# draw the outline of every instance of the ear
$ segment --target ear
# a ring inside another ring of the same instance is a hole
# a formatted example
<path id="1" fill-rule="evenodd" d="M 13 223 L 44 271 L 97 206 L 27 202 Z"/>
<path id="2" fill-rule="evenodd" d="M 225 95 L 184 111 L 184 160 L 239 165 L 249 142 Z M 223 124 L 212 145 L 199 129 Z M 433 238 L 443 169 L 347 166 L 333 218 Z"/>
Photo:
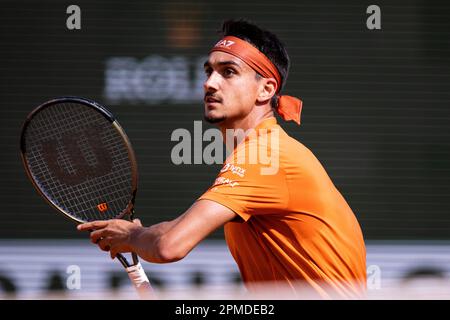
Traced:
<path id="1" fill-rule="evenodd" d="M 271 99 L 276 93 L 277 87 L 277 83 L 275 79 L 271 78 L 262 78 L 260 82 L 260 86 L 257 97 L 257 102 L 262 103 L 264 103 Z"/>

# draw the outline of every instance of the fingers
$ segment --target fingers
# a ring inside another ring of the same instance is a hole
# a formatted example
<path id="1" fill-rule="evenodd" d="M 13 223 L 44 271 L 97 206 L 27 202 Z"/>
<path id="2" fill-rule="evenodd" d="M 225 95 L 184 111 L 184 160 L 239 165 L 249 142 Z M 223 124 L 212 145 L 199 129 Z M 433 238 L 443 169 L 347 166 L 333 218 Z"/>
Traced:
<path id="1" fill-rule="evenodd" d="M 98 221 L 94 221 L 81 224 L 77 226 L 77 229 L 80 231 L 89 231 L 106 227 L 108 225 L 109 221 L 107 220 L 100 220 Z"/>
<path id="2" fill-rule="evenodd" d="M 139 226 L 143 226 L 140 220 L 141 219 L 136 219 L 138 218 L 134 219 L 133 218 L 133 223 Z"/>
<path id="3" fill-rule="evenodd" d="M 99 229 L 101 230 L 92 231 L 90 234 L 90 238 L 92 243 L 97 244 L 98 244 L 100 240 L 104 238 L 108 235 L 107 233 L 107 229 Z"/>
<path id="4" fill-rule="evenodd" d="M 115 259 L 118 253 L 120 253 L 116 250 L 117 249 L 113 247 L 113 248 L 110 249 L 110 255 L 112 259 Z"/>
<path id="5" fill-rule="evenodd" d="M 117 219 L 113 219 L 109 220 L 102 220 L 89 222 L 78 225 L 77 228 L 80 231 L 90 231 L 90 239 L 92 243 L 97 244 L 102 251 L 110 251 L 111 258 L 115 258 L 119 252 L 126 252 L 130 251 L 127 241 L 131 229 L 139 228 L 142 225 L 139 219 L 134 219 L 132 223 L 129 221 Z"/>
<path id="6" fill-rule="evenodd" d="M 104 251 L 110 251 L 111 247 L 110 242 L 111 239 L 107 238 L 100 238 L 97 244 L 103 252 Z"/>

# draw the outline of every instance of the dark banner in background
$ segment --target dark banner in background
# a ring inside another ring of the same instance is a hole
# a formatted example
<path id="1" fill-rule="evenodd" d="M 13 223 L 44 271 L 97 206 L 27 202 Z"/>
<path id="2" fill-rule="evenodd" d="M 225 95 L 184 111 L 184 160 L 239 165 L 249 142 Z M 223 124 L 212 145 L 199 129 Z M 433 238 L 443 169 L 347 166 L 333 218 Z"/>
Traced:
<path id="1" fill-rule="evenodd" d="M 359 219 L 366 239 L 450 239 L 450 124 L 450 5 L 444 2 L 412 1 L 346 1 L 335 3 L 324 1 L 243 1 L 129 1 L 125 2 L 5 1 L 1 1 L 0 100 L 0 200 L 0 238 L 74 238 L 80 236 L 71 223 L 60 216 L 41 199 L 25 175 L 19 153 L 19 135 L 24 118 L 36 106 L 53 97 L 69 95 L 86 97 L 100 102 L 113 112 L 130 137 L 137 155 L 140 177 L 135 212 L 147 225 L 174 218 L 183 212 L 211 185 L 221 164 L 207 164 L 191 155 L 191 164 L 175 164 L 171 155 L 178 142 L 171 139 L 172 133 L 179 128 L 192 132 L 192 139 L 202 139 L 202 135 L 210 126 L 202 122 L 199 136 L 195 136 L 195 127 L 203 117 L 203 65 L 209 49 L 219 38 L 217 31 L 225 18 L 247 18 L 276 33 L 287 46 L 292 65 L 285 93 L 300 97 L 304 103 L 301 126 L 289 123 L 281 123 L 286 130 L 315 153 Z M 80 9 L 80 30 L 70 18 L 73 11 L 67 9 L 74 4 Z M 380 10 L 380 29 L 374 29 L 373 11 L 367 12 L 374 3 Z M 203 149 L 210 143 L 203 140 Z M 217 231 L 212 237 L 222 236 Z"/>

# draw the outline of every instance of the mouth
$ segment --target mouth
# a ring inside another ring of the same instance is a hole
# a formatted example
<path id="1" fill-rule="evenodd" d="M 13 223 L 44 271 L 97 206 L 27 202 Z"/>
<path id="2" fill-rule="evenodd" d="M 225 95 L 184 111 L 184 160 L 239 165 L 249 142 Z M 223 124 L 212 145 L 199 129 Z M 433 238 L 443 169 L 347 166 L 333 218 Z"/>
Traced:
<path id="1" fill-rule="evenodd" d="M 210 96 L 209 97 L 205 97 L 204 101 L 206 105 L 207 104 L 220 103 L 221 101 L 221 100 Z"/>

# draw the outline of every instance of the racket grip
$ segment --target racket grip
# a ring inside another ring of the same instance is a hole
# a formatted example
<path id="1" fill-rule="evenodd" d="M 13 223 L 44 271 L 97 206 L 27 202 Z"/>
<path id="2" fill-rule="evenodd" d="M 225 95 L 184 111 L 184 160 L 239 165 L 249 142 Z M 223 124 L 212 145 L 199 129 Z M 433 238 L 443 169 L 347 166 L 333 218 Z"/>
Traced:
<path id="1" fill-rule="evenodd" d="M 138 294 L 141 299 L 154 299 L 155 295 L 153 290 L 143 268 L 140 263 L 126 268 L 128 275 L 136 290 Z"/>

